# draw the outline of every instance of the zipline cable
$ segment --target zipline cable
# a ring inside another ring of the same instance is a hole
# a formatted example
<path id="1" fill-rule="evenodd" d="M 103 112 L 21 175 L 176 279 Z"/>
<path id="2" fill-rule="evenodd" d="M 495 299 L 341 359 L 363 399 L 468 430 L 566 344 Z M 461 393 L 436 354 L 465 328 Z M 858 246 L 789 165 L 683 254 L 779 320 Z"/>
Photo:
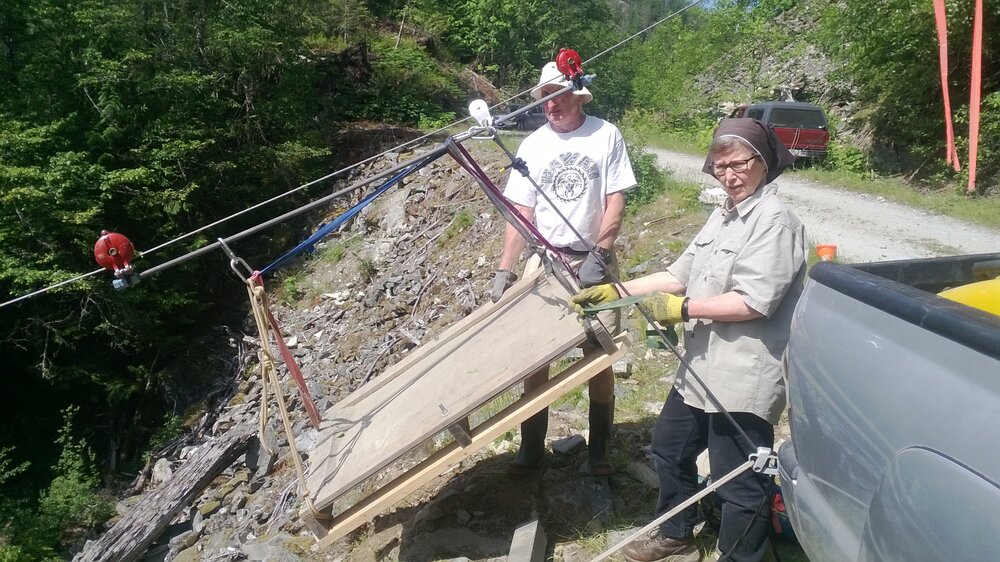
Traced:
<path id="1" fill-rule="evenodd" d="M 354 191 L 423 160 L 438 156 L 447 150 L 442 146 L 420 155 L 360 182 L 295 209 L 238 233 L 222 239 L 226 244 L 234 242 L 317 207 L 337 198 Z M 218 241 L 141 272 L 143 278 L 148 277 L 174 266 L 221 247 L 222 243 Z"/>
<path id="2" fill-rule="evenodd" d="M 683 13 L 693 7 L 704 2 L 706 0 L 695 0 L 671 14 L 657 21 L 638 32 L 637 32 L 616 44 L 608 48 L 594 56 L 584 61 L 583 64 L 587 64 L 618 48 L 624 44 L 632 40 L 642 34 Z"/>
<path id="3" fill-rule="evenodd" d="M 83 274 L 73 278 L 65 280 L 21 296 L 15 298 L 6 302 L 0 303 L 0 308 L 24 300 L 28 299 L 66 285 L 77 282 L 102 272 L 106 271 L 103 267 L 85 274 Z"/>
<path id="4" fill-rule="evenodd" d="M 508 150 L 499 138 L 495 136 L 495 141 L 511 161 L 511 167 L 527 179 L 537 194 L 541 195 L 577 239 L 587 248 L 587 252 L 593 254 L 595 258 L 608 274 L 619 295 L 623 297 L 632 297 L 631 293 L 625 288 L 621 279 L 610 267 L 603 257 L 596 250 L 597 246 L 586 239 L 582 235 L 570 222 L 568 218 L 556 207 L 548 195 L 528 172 L 526 163 Z M 657 333 L 668 347 L 692 376 L 705 391 L 706 397 L 724 416 L 750 446 L 751 453 L 756 452 L 756 445 L 726 409 L 722 406 L 721 402 L 674 345 L 667 337 L 665 331 L 658 326 L 654 318 L 647 308 L 639 302 L 629 303 L 636 307 L 647 322 L 654 327 Z"/>
<path id="5" fill-rule="evenodd" d="M 142 258 L 179 242 L 293 194 L 350 171 L 364 164 L 420 142 L 458 125 L 470 121 L 471 116 L 459 120 L 336 171 L 306 183 L 172 239 L 144 251 L 137 252 L 137 257 Z M 628 42 L 705 1 L 696 0 L 586 60 L 585 63 L 590 63 L 619 48 Z M 104 271 L 100 269 L 43 288 L 1 303 L 0 308 L 46 293 L 59 287 L 80 281 Z M 144 277 L 167 268 L 220 247 L 216 242 L 142 272 Z M 276 219 L 272 220 L 232 236 L 225 238 L 225 242 L 232 242 L 272 225 Z M 539 87 L 535 85 L 488 107 L 492 110 L 526 94 Z M 316 201 L 325 202 L 364 186 L 376 177 L 369 181 L 335 193 Z M 510 118 L 542 104 L 548 97 L 537 101 L 506 117 Z M 282 219 L 301 214 L 293 211 L 277 218 Z M 298 209 L 302 211 L 312 209 L 314 204 Z M 502 119 L 499 123 L 510 119 Z"/>

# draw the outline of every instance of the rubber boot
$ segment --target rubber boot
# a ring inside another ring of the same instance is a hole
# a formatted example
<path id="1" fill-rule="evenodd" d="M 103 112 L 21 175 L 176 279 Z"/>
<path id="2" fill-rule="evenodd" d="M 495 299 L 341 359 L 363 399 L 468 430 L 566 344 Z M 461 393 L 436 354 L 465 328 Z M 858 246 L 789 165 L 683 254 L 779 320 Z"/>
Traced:
<path id="1" fill-rule="evenodd" d="M 539 471 L 544 454 L 545 444 L 548 422 L 548 408 L 546 408 L 521 423 L 521 443 L 517 455 L 508 467 L 508 475 L 515 478 L 526 476 Z"/>
<path id="2" fill-rule="evenodd" d="M 616 472 L 608 454 L 613 424 L 615 402 L 613 396 L 610 403 L 602 403 L 591 400 L 589 412 L 590 438 L 588 445 L 588 452 L 590 471 L 593 476 L 608 476 Z"/>

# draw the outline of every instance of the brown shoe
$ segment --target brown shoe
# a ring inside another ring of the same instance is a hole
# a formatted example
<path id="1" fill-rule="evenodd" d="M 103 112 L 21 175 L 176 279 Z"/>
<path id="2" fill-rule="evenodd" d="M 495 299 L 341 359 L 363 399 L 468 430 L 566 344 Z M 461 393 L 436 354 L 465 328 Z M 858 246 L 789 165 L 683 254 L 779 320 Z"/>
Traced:
<path id="1" fill-rule="evenodd" d="M 627 560 L 634 562 L 698 562 L 701 558 L 701 554 L 693 538 L 677 539 L 662 537 L 657 530 L 653 530 L 647 537 L 633 541 L 626 545 L 622 551 Z"/>

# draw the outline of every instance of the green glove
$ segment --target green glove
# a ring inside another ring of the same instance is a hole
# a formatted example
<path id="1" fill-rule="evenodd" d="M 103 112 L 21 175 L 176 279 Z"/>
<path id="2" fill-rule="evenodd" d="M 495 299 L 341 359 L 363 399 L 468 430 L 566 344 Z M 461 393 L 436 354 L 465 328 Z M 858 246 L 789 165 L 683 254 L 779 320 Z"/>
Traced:
<path id="1" fill-rule="evenodd" d="M 584 289 L 570 298 L 569 304 L 580 316 L 584 316 L 584 307 L 588 305 L 597 305 L 617 300 L 621 297 L 613 285 L 609 284 L 603 284 Z"/>
<path id="2" fill-rule="evenodd" d="M 645 299 L 640 304 L 645 307 L 659 323 L 665 326 L 671 326 L 679 322 L 683 321 L 682 314 L 683 305 L 687 297 L 679 296 L 667 293 L 659 293 Z"/>

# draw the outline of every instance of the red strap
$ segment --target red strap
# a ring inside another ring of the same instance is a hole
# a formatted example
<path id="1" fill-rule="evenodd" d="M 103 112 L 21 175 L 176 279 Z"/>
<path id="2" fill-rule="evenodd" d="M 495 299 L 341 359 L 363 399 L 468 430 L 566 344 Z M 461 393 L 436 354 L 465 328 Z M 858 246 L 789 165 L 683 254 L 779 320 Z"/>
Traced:
<path id="1" fill-rule="evenodd" d="M 772 500 L 772 508 L 770 514 L 771 524 L 776 534 L 781 534 L 782 529 L 779 517 L 779 513 L 784 512 L 785 508 L 780 492 L 775 494 Z"/>
<path id="2" fill-rule="evenodd" d="M 939 47 L 939 55 L 940 75 L 944 105 L 946 133 L 946 162 L 954 167 L 955 172 L 960 170 L 960 164 L 957 153 L 951 109 L 948 76 L 947 26 L 944 0 L 933 0 Z"/>
<path id="3" fill-rule="evenodd" d="M 320 425 L 320 416 L 308 390 L 302 374 L 292 354 L 286 345 L 280 328 L 265 300 L 263 307 L 276 340 L 282 359 L 292 376 L 297 386 L 305 408 L 313 425 L 318 429 Z M 264 287 L 262 276 L 259 271 L 255 271 L 249 281 L 255 286 Z"/>
<path id="4" fill-rule="evenodd" d="M 982 62 L 983 34 L 983 0 L 976 0 L 973 28 L 972 63 L 971 90 L 970 94 L 969 149 L 969 167 L 968 192 L 973 194 L 976 190 L 976 168 L 979 136 Z"/>

